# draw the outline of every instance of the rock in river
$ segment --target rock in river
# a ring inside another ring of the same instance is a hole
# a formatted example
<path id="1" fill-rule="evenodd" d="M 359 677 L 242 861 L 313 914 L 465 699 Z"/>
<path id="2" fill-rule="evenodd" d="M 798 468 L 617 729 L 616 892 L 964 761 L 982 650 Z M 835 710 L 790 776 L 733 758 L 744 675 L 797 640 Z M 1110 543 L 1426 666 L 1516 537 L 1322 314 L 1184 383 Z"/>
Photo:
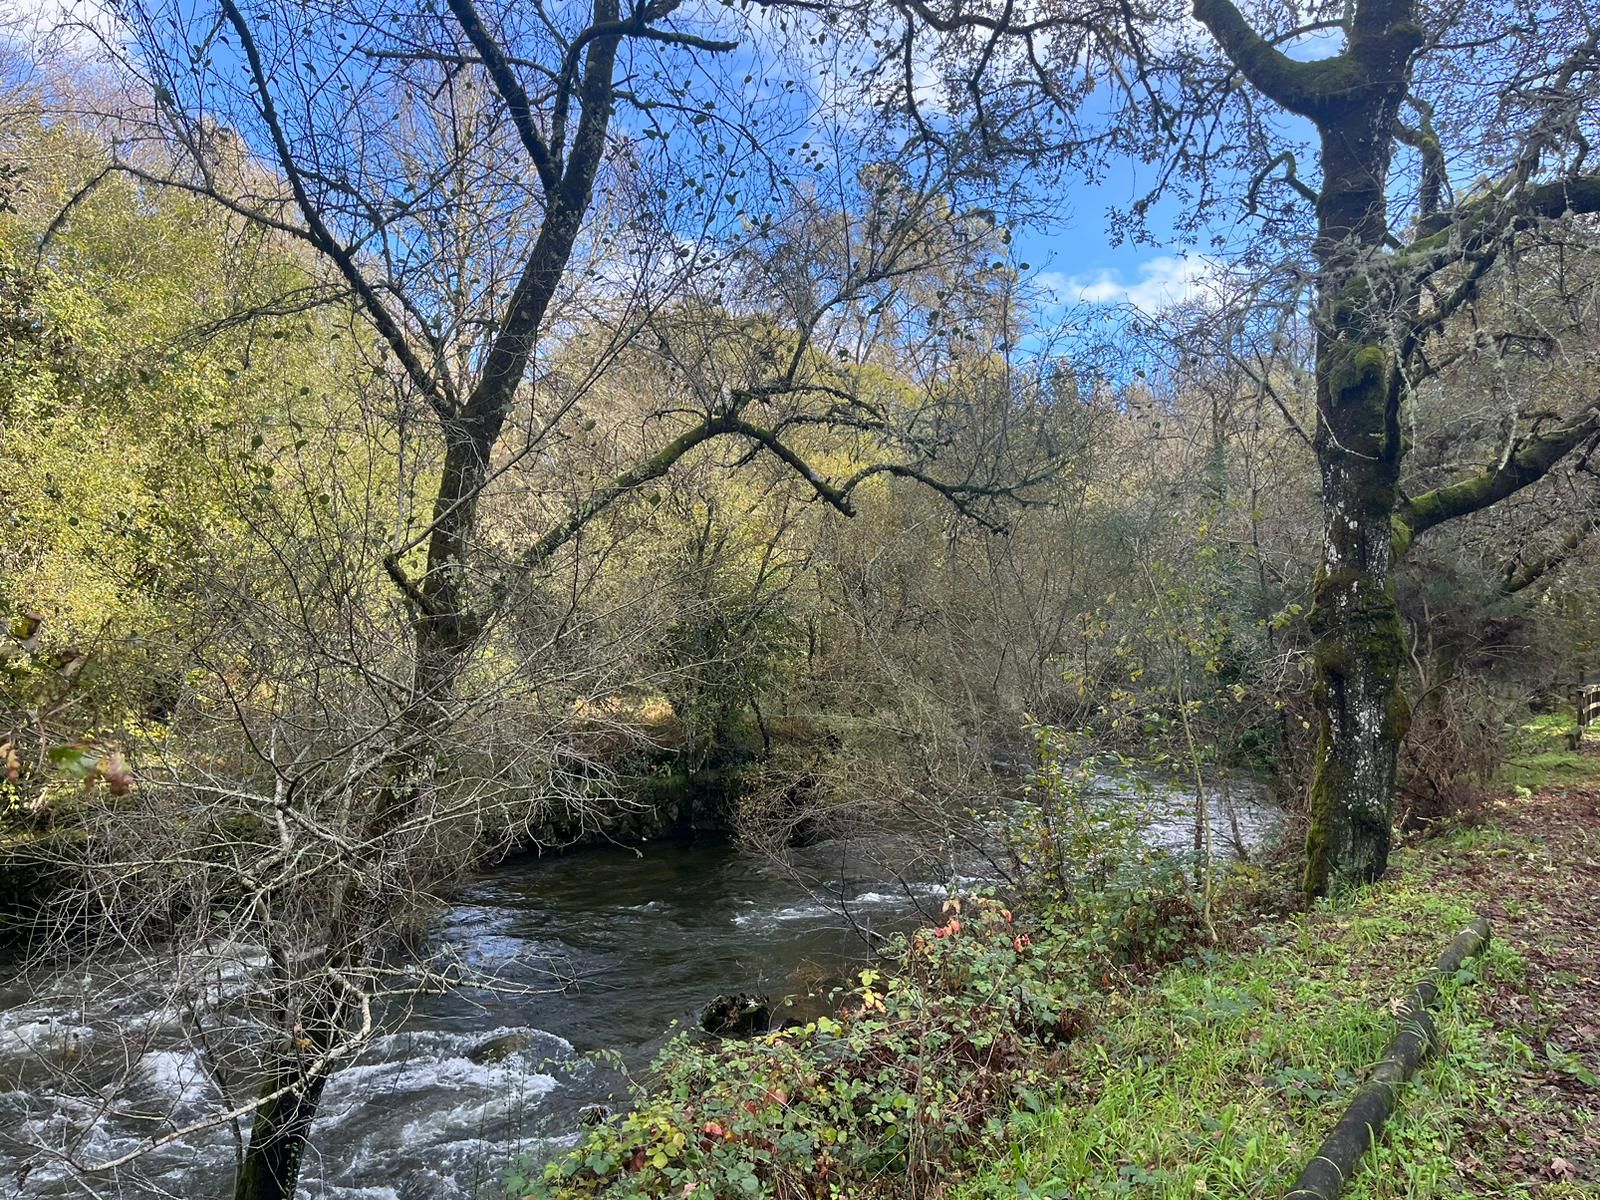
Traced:
<path id="1" fill-rule="evenodd" d="M 501 1063 L 511 1056 L 528 1048 L 530 1040 L 525 1033 L 512 1032 L 485 1041 L 468 1052 L 467 1059 L 478 1065 Z"/>
<path id="2" fill-rule="evenodd" d="M 766 1031 L 771 1025 L 770 1003 L 764 995 L 721 994 L 709 1002 L 702 1011 L 700 1022 L 705 1032 L 723 1036 L 749 1036 Z"/>

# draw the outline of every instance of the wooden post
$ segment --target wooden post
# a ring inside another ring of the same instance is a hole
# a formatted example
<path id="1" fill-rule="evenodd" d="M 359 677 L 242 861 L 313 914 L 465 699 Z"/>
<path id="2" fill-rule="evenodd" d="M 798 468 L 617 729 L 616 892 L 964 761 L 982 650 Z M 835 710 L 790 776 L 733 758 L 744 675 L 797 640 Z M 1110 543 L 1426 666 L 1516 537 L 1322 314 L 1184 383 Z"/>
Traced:
<path id="1" fill-rule="evenodd" d="M 1576 694 L 1577 730 L 1579 741 L 1584 731 L 1600 717 L 1600 683 L 1587 683 L 1580 686 Z"/>

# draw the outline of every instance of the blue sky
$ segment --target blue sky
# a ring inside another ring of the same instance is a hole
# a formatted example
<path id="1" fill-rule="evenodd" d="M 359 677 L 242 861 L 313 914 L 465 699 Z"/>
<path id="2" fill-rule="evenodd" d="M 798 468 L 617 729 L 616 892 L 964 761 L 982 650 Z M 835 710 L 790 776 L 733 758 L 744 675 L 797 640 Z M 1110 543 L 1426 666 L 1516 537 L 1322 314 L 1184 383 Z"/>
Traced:
<path id="1" fill-rule="evenodd" d="M 1056 294 L 1063 306 L 1079 303 L 1132 303 L 1147 311 L 1181 299 L 1203 284 L 1209 265 L 1204 246 L 1188 245 L 1176 229 L 1183 202 L 1172 196 L 1163 197 L 1147 214 L 1148 241 L 1114 243 L 1108 233 L 1108 210 L 1127 210 L 1150 189 L 1155 169 L 1126 160 L 1113 161 L 1101 182 L 1075 184 L 1067 217 L 1051 227 L 1019 232 L 1014 242 L 1019 260 L 1029 262 L 1039 273 L 1039 283 Z M 1337 30 L 1321 30 L 1285 44 L 1283 50 L 1293 58 L 1307 61 L 1336 55 L 1343 47 L 1343 33 Z M 1310 141 L 1315 135 L 1310 125 L 1300 118 L 1280 112 L 1275 123 L 1285 135 Z M 1309 164 L 1302 166 L 1302 175 L 1310 175 Z"/>
<path id="2" fill-rule="evenodd" d="M 1013 243 L 1018 261 L 1027 262 L 1037 272 L 1036 281 L 1055 295 L 1061 304 L 1131 302 L 1147 310 L 1182 298 L 1207 269 L 1206 259 L 1196 250 L 1184 245 L 1173 230 L 1173 210 L 1178 202 L 1165 199 L 1150 211 L 1149 230 L 1155 244 L 1126 241 L 1114 245 L 1108 230 L 1108 209 L 1130 207 L 1144 192 L 1131 170 L 1119 168 L 1100 184 L 1075 186 L 1071 215 L 1051 227 L 1019 232 Z"/>
<path id="3" fill-rule="evenodd" d="M 1066 182 L 1071 191 L 1063 218 L 1045 227 L 1013 230 L 1015 261 L 1028 263 L 1037 282 L 1067 307 L 1080 303 L 1133 303 L 1147 310 L 1181 298 L 1202 281 L 1209 265 L 1200 247 L 1185 246 L 1173 229 L 1180 201 L 1169 197 L 1152 208 L 1147 223 L 1150 242 L 1113 241 L 1108 232 L 1107 210 L 1126 210 L 1149 186 L 1153 169 L 1125 161 L 1113 162 L 1099 183 Z M 107 29 L 115 24 L 105 0 L 14 0 L 7 6 L 14 17 L 35 28 L 49 27 L 66 15 Z M 1337 52 L 1343 42 L 1339 31 L 1326 31 L 1305 37 L 1285 48 L 1295 58 L 1318 58 Z M 721 60 L 727 69 L 742 73 L 745 63 Z"/>

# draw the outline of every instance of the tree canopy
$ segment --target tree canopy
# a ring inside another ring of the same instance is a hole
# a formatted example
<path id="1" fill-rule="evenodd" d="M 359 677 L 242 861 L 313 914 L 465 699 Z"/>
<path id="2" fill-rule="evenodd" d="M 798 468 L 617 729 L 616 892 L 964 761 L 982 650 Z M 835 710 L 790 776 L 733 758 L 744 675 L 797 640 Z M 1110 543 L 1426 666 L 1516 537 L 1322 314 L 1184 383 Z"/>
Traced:
<path id="1" fill-rule="evenodd" d="M 508 851 L 714 827 L 768 848 L 834 829 L 913 824 L 934 841 L 969 835 L 974 812 L 1011 801 L 1008 768 L 1058 780 L 1066 750 L 1110 754 L 1192 791 L 1196 862 L 1222 839 L 1206 795 L 1244 771 L 1264 776 L 1306 827 L 1306 898 L 1383 875 L 1394 831 L 1458 814 L 1494 775 L 1509 723 L 1554 704 L 1597 662 L 1594 467 L 1600 37 L 1587 4 L 924 2 L 322 4 L 293 0 L 121 4 L 105 22 L 8 50 L 0 102 L 0 477 L 4 832 L 71 867 L 51 928 L 135 954 L 220 1063 L 214 1112 L 98 1160 L 78 1130 L 45 1149 L 87 1175 L 136 1168 L 152 1147 L 249 1117 L 236 1175 L 239 1200 L 292 1196 L 324 1086 L 418 993 L 486 983 L 458 960 L 416 949 L 438 905 L 470 870 Z M 1062 301 L 1074 264 L 1042 258 L 1082 191 L 1111 175 L 1135 197 L 1081 236 L 1190 250 L 1207 286 L 1147 309 Z M 222 937 L 263 946 L 237 998 L 208 1007 L 169 963 Z M 1210 921 L 1210 870 L 1195 867 L 1189 898 Z"/>

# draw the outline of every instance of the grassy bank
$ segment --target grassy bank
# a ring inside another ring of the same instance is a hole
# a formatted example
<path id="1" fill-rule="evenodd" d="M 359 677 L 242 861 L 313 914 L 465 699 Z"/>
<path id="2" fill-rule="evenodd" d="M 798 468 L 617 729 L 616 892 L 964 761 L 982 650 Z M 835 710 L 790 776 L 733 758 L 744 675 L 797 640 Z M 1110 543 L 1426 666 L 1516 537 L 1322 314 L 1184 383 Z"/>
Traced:
<path id="1" fill-rule="evenodd" d="M 1474 914 L 1471 898 L 1436 887 L 1415 855 L 1400 878 L 1350 903 L 1243 931 L 1233 947 L 1164 973 L 1148 985 L 1104 998 L 1094 1033 L 1073 1043 L 1057 1105 L 1013 1122 L 1011 1151 L 955 1193 L 962 1197 L 1274 1196 L 1285 1193 L 1395 1029 L 1391 1007 L 1417 979 L 1436 951 Z M 1496 1082 L 1514 1049 L 1494 1038 L 1479 974 L 1520 987 L 1525 967 L 1516 951 L 1501 942 L 1444 989 L 1439 1012 L 1449 1049 L 1426 1067 L 1350 1196 L 1440 1198 L 1461 1193 L 1454 1162 L 1465 1114 L 1494 1107 Z"/>
<path id="2" fill-rule="evenodd" d="M 1250 1197 L 1282 1195 L 1336 1118 L 1355 1084 L 1393 1032 L 1392 1008 L 1449 938 L 1474 914 L 1486 913 L 1495 925 L 1495 944 L 1443 989 L 1438 1013 L 1443 1046 L 1406 1091 L 1397 1115 L 1345 1194 L 1358 1198 L 1536 1195 L 1554 1200 L 1600 1197 L 1600 1040 L 1597 1036 L 1594 908 L 1600 867 L 1600 762 L 1592 745 L 1568 750 L 1563 729 L 1548 721 L 1503 766 L 1502 789 L 1477 824 L 1400 850 L 1384 882 L 1308 913 L 1239 927 L 1226 948 L 1166 971 L 1145 986 L 1104 998 L 1093 1033 L 1074 1043 L 1056 1106 L 1012 1121 L 1009 1150 L 951 1194 L 966 1200 L 1006 1197 Z"/>
<path id="3" fill-rule="evenodd" d="M 1479 911 L 1495 922 L 1495 945 L 1445 985 L 1438 1008 L 1443 1047 L 1406 1091 L 1398 1114 L 1347 1194 L 1359 1198 L 1541 1195 L 1556 1200 L 1600 1196 L 1600 1096 L 1592 903 L 1600 809 L 1594 790 L 1600 760 L 1580 750 L 1561 759 L 1559 779 L 1536 792 L 1508 788 L 1481 824 L 1398 850 L 1388 879 L 1305 913 L 1282 914 L 1290 880 L 1264 871 L 1244 871 L 1225 885 L 1214 944 L 1183 913 L 1177 877 L 1157 874 L 1134 893 L 1099 895 L 1093 908 L 1016 918 L 997 903 L 968 908 L 908 944 L 898 962 L 841 998 L 839 1017 L 743 1044 L 673 1046 L 637 1111 L 593 1133 L 538 1180 L 514 1179 L 514 1191 L 549 1196 L 1006 1197 L 1263 1197 L 1283 1195 L 1394 1031 L 1393 1009 L 1452 936 Z"/>

